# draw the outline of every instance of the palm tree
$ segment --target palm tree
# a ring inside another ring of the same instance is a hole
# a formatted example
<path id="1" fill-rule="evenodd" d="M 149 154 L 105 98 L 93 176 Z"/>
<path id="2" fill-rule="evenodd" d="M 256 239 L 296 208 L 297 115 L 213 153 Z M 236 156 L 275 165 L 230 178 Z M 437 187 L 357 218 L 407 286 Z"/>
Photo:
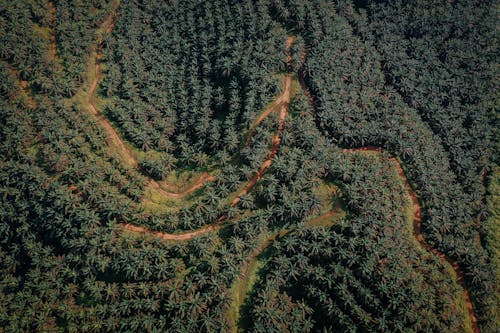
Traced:
<path id="1" fill-rule="evenodd" d="M 247 194 L 239 198 L 241 199 L 240 203 L 241 207 L 245 209 L 252 209 L 254 206 L 253 196 L 251 194 Z"/>

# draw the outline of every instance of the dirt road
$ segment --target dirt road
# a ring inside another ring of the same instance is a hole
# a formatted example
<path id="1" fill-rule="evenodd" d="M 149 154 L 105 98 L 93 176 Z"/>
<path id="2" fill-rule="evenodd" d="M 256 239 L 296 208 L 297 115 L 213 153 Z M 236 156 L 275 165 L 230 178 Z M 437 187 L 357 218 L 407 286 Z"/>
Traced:
<path id="1" fill-rule="evenodd" d="M 463 296 L 465 300 L 469 314 L 472 328 L 474 333 L 479 333 L 480 331 L 477 322 L 477 318 L 475 314 L 468 290 L 463 277 L 463 273 L 460 268 L 457 262 L 451 259 L 450 257 L 436 249 L 426 242 L 421 231 L 422 219 L 422 209 L 417 196 L 410 184 L 399 161 L 394 156 L 389 158 L 394 165 L 401 180 L 403 181 L 405 189 L 411 199 L 413 208 L 413 228 L 414 236 L 421 246 L 421 247 L 439 257 L 452 267 L 457 277 L 457 281 L 463 289 Z M 344 149 L 343 151 L 347 153 L 360 152 L 376 152 L 381 153 L 385 152 L 382 148 L 371 146 L 354 149 Z"/>
<path id="2" fill-rule="evenodd" d="M 94 79 L 89 88 L 87 96 L 87 105 L 90 113 L 96 117 L 99 123 L 104 129 L 107 135 L 109 142 L 116 150 L 129 167 L 138 168 L 138 162 L 133 152 L 129 149 L 120 136 L 111 124 L 97 109 L 94 103 L 94 97 L 101 75 L 101 64 L 103 40 L 100 34 L 98 41 L 94 72 Z M 204 173 L 184 190 L 180 192 L 176 191 L 169 191 L 162 189 L 163 186 L 167 187 L 170 185 L 165 182 L 159 183 L 148 177 L 149 186 L 157 190 L 162 195 L 171 198 L 182 198 L 187 196 L 203 186 L 207 183 L 215 180 L 216 176 Z M 100 26 L 100 30 L 107 34 L 111 32 L 114 26 L 117 15 L 116 10 L 118 4 L 115 2 L 110 13 L 104 22 Z"/>

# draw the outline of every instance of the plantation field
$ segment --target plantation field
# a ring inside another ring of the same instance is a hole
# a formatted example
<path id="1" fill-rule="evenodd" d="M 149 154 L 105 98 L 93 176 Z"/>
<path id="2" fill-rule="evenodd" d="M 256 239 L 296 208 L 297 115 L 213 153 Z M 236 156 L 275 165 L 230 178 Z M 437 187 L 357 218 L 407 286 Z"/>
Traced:
<path id="1" fill-rule="evenodd" d="M 258 0 L 199 2 L 105 0 L 81 1 L 14 0 L 0 7 L 0 332 L 497 332 L 500 327 L 498 247 L 498 154 L 496 2 L 490 1 L 350 1 Z"/>

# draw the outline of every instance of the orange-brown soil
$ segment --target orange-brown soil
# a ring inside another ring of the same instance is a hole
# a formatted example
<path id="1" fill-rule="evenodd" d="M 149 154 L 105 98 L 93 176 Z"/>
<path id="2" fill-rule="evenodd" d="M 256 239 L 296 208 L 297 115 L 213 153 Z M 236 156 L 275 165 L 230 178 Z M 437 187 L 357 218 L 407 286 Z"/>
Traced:
<path id="1" fill-rule="evenodd" d="M 248 193 L 253 186 L 261 179 L 266 170 L 270 167 L 279 147 L 285 119 L 288 113 L 291 91 L 291 74 L 287 74 L 282 95 L 263 112 L 256 120 L 249 133 L 245 146 L 250 143 L 255 129 L 267 116 L 279 108 L 278 129 L 272 140 L 273 144 L 267 159 L 263 162 L 255 175 L 236 195 L 230 204 L 234 206 L 240 202 L 240 197 Z M 458 264 L 453 260 L 428 244 L 421 233 L 421 206 L 415 193 L 409 183 L 399 162 L 395 157 L 389 158 L 394 164 L 400 177 L 404 181 L 405 188 L 413 203 L 414 227 L 414 235 L 422 247 L 446 261 L 452 266 L 457 276 L 457 280 L 463 288 L 465 298 L 469 312 L 474 333 L 479 333 L 477 321 L 468 292 L 463 278 L 463 274 Z M 105 129 L 114 144 L 120 147 L 130 166 L 137 167 L 137 161 L 131 152 L 122 141 L 117 133 L 106 119 L 98 113 L 92 101 L 100 76 L 100 61 L 102 54 L 102 40 L 99 44 L 95 67 L 95 78 L 91 85 L 87 100 L 90 112 L 97 116 L 100 123 Z M 166 240 L 188 240 L 205 233 L 218 230 L 227 217 L 222 215 L 214 224 L 206 226 L 198 230 L 179 234 L 174 234 L 157 231 L 152 231 L 146 228 L 123 223 L 123 228 L 129 231 L 151 235 Z M 207 176 L 198 180 L 181 193 L 167 192 L 156 181 L 149 179 L 150 185 L 167 197 L 181 197 L 190 193 L 203 186 L 205 182 L 215 180 L 214 176 Z M 368 146 L 354 149 L 344 149 L 346 153 L 371 151 L 382 152 L 381 148 Z M 103 22 L 102 26 L 108 34 L 113 27 L 114 9 L 109 17 Z M 311 104 L 313 100 L 301 74 L 298 79 Z M 296 38 L 288 37 L 286 43 L 286 47 L 288 51 Z M 255 258 L 264 244 L 252 253 Z M 291 56 L 287 54 L 286 62 L 291 62 Z M 334 211 L 330 211 L 324 215 L 333 216 Z M 316 219 L 327 218 L 323 215 Z M 302 55 L 303 61 L 306 55 Z"/>

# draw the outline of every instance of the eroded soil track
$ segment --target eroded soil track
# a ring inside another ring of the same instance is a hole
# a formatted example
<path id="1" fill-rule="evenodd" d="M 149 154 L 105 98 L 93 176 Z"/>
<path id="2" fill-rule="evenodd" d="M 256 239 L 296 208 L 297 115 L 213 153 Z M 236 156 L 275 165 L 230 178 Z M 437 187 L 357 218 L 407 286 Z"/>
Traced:
<path id="1" fill-rule="evenodd" d="M 271 165 L 274 158 L 278 150 L 281 140 L 281 136 L 287 114 L 291 96 L 291 82 L 292 78 L 291 74 L 287 74 L 284 81 L 283 93 L 277 99 L 277 104 L 273 103 L 269 108 L 273 109 L 277 106 L 279 107 L 278 128 L 272 139 L 272 146 L 265 161 L 261 165 L 256 173 L 247 183 L 242 189 L 233 194 L 234 198 L 230 201 L 230 206 L 235 206 L 241 201 L 241 197 L 247 194 L 252 188 L 262 177 L 266 171 Z M 144 227 L 139 227 L 129 224 L 122 225 L 127 230 L 155 236 L 165 240 L 187 240 L 208 232 L 219 230 L 223 222 L 227 220 L 227 216 L 222 215 L 215 223 L 197 230 L 190 232 L 176 234 L 156 231 L 152 231 Z M 199 180 L 197 184 L 188 188 L 188 190 L 197 189 L 203 186 L 208 177 L 203 180 Z M 163 191 L 157 182 L 152 181 L 150 186 L 155 186 L 158 191 Z M 171 192 L 168 196 L 172 196 Z"/>
<path id="2" fill-rule="evenodd" d="M 126 145 L 110 123 L 96 108 L 94 104 L 94 95 L 100 79 L 101 73 L 101 63 L 103 43 L 103 37 L 101 33 L 98 36 L 97 48 L 95 61 L 94 78 L 89 88 L 86 101 L 90 113 L 96 116 L 99 123 L 105 130 L 110 144 L 117 148 L 124 161 L 131 167 L 136 168 L 138 163 L 132 152 Z M 113 28 L 117 14 L 116 15 L 117 2 L 114 2 L 110 14 L 100 26 L 100 30 L 106 33 L 110 33 Z"/>
<path id="3" fill-rule="evenodd" d="M 458 264 L 458 263 L 445 254 L 434 248 L 428 243 L 425 240 L 421 230 L 422 220 L 422 208 L 417 196 L 409 182 L 399 160 L 390 154 L 390 159 L 394 164 L 400 178 L 403 182 L 408 195 L 411 199 L 413 210 L 413 228 L 414 236 L 422 248 L 435 255 L 440 258 L 452 267 L 456 275 L 457 281 L 463 289 L 463 296 L 465 300 L 470 319 L 472 329 L 474 333 L 478 333 L 480 332 L 476 316 L 474 311 L 472 302 L 465 282 L 463 273 Z M 298 77 L 300 85 L 306 96 L 310 104 L 313 116 L 316 117 L 317 115 L 314 103 L 314 99 L 308 88 L 303 72 L 300 69 Z M 366 147 L 343 149 L 343 152 L 349 153 L 356 152 L 374 152 L 383 153 L 384 149 L 373 146 L 366 146 Z M 305 49 L 301 57 L 303 64 L 306 60 L 307 54 Z"/>

